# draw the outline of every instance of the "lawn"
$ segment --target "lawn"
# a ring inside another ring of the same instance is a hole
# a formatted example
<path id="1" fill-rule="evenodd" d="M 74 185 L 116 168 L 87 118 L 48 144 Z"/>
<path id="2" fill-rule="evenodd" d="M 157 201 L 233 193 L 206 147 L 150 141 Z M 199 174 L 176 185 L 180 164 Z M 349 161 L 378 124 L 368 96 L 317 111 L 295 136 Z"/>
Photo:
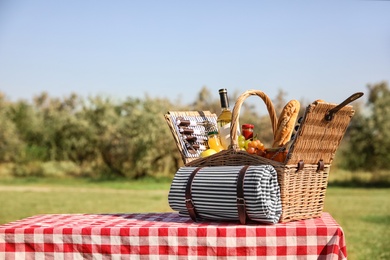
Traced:
<path id="1" fill-rule="evenodd" d="M 135 212 L 166 212 L 171 210 L 168 204 L 167 197 L 169 186 L 168 182 L 159 183 L 149 182 L 121 182 L 117 181 L 99 182 L 93 182 L 85 180 L 70 180 L 68 179 L 60 181 L 56 180 L 39 179 L 30 181 L 22 180 L 0 181 L 0 205 L 2 205 L 0 213 L 0 223 L 4 223 L 34 215 L 49 213 L 112 213 Z"/>
<path id="2" fill-rule="evenodd" d="M 324 211 L 330 212 L 332 215 L 342 227 L 345 233 L 346 237 L 347 248 L 349 259 L 390 259 L 390 188 L 377 189 L 371 188 L 367 189 L 359 188 L 341 188 L 329 187 L 327 191 Z"/>
<path id="3" fill-rule="evenodd" d="M 116 181 L 96 182 L 85 180 L 16 180 L 0 180 L 0 224 L 43 213 L 91 213 L 146 212 L 166 212 L 171 211 L 168 204 L 167 198 L 170 182 L 166 181 L 157 183 L 150 181 L 124 182 Z M 349 259 L 390 259 L 390 200 L 390 188 L 376 189 L 329 187 L 327 191 L 324 211 L 330 212 L 342 227 L 345 232 Z"/>

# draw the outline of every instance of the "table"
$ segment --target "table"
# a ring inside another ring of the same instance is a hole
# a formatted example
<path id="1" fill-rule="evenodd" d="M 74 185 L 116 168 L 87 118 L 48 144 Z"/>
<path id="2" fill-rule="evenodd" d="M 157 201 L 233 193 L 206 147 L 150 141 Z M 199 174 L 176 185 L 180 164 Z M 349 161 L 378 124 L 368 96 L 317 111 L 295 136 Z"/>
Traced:
<path id="1" fill-rule="evenodd" d="M 195 223 L 189 218 L 180 216 L 176 213 L 141 213 L 136 214 L 51 214 L 34 216 L 6 224 L 0 226 L 0 259 L 74 259 L 258 259 L 262 256 L 267 256 L 267 259 L 345 259 L 347 254 L 343 230 L 332 217 L 329 213 L 323 213 L 321 218 L 270 225 L 264 225 L 253 223 L 246 225 L 234 223 L 204 221 Z"/>

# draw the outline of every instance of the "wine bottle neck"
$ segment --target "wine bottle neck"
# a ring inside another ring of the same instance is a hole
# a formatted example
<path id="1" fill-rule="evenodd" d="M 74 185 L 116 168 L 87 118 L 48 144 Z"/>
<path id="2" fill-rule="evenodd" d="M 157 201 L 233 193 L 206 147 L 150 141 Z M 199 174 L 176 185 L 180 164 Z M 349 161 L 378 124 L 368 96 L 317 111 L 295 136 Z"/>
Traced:
<path id="1" fill-rule="evenodd" d="M 219 91 L 220 97 L 220 102 L 222 110 L 229 109 L 229 103 L 228 99 L 227 92 L 226 90 L 221 90 Z"/>

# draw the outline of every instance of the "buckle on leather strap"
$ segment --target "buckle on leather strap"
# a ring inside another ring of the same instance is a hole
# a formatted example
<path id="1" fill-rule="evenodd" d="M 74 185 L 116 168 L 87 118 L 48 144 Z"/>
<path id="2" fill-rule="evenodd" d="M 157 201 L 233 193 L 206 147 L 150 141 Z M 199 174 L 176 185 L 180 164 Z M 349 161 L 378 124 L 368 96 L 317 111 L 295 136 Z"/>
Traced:
<path id="1" fill-rule="evenodd" d="M 243 198 L 237 198 L 236 201 L 237 201 L 237 205 L 245 205 L 245 199 Z"/>
<path id="2" fill-rule="evenodd" d="M 185 202 L 186 203 L 186 207 L 187 209 L 190 208 L 194 208 L 195 207 L 192 199 L 186 199 Z"/>

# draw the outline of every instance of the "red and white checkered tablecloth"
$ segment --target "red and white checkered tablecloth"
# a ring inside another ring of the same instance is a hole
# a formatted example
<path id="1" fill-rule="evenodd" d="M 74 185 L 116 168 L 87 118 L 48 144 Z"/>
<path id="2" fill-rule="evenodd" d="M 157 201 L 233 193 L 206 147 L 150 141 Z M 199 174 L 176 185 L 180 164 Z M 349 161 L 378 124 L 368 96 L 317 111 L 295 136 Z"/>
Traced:
<path id="1" fill-rule="evenodd" d="M 292 222 L 284 224 L 266 225 L 255 224 L 241 225 L 237 223 L 215 222 L 206 221 L 195 223 L 189 218 L 181 217 L 176 213 L 147 213 L 143 214 L 59 214 L 39 215 L 6 224 L 0 226 L 0 258 L 9 260 L 16 259 L 258 259 L 265 256 L 269 259 L 346 259 L 346 248 L 343 230 L 328 213 L 323 213 L 321 218 Z"/>

